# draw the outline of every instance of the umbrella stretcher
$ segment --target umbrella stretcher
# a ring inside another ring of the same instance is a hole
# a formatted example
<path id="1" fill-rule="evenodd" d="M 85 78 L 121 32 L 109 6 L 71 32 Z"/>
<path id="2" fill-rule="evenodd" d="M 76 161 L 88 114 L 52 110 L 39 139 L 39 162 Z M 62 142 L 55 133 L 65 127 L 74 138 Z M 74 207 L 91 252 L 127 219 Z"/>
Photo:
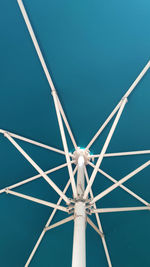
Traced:
<path id="1" fill-rule="evenodd" d="M 29 266 L 29 265 L 45 234 L 49 230 L 73 220 L 74 222 L 74 233 L 72 259 L 72 267 L 86 267 L 86 222 L 100 235 L 107 261 L 109 267 L 113 266 L 112 265 L 101 223 L 99 214 L 103 213 L 120 212 L 146 210 L 150 210 L 150 204 L 145 200 L 122 184 L 150 165 L 150 160 L 149 160 L 118 181 L 105 172 L 100 167 L 104 157 L 115 157 L 136 155 L 145 154 L 149 154 L 150 150 L 136 151 L 113 153 L 106 153 L 108 147 L 114 132 L 125 107 L 128 101 L 128 98 L 142 78 L 150 68 L 150 60 L 146 65 L 128 90 L 89 143 L 85 149 L 81 149 L 78 147 L 65 114 L 55 88 L 41 51 L 29 19 L 24 6 L 22 0 L 17 0 L 19 6 L 30 35 L 49 84 L 54 102 L 61 137 L 64 150 L 61 150 L 10 132 L 0 128 L 0 133 L 4 135 L 16 148 L 36 170 L 38 174 L 27 179 L 6 187 L 0 190 L 0 194 L 5 193 L 9 194 L 53 208 L 52 212 L 25 265 L 25 267 Z M 60 165 L 45 172 L 36 163 L 22 148 L 15 140 L 18 139 L 29 143 L 33 145 L 39 146 L 59 154 L 65 157 L 65 163 Z M 53 203 L 46 201 L 14 191 L 13 189 L 37 179 L 41 177 L 56 191 L 59 196 L 57 203 Z M 117 188 L 119 187 L 138 200 L 143 205 L 135 207 L 96 208 L 96 202 Z M 108 124 L 114 117 L 114 120 L 105 142 L 99 155 L 91 155 L 89 150 L 90 148 Z M 69 179 L 63 191 L 58 187 L 48 175 L 56 171 L 66 167 L 68 168 Z M 112 186 L 95 196 L 93 195 L 92 186 L 98 173 L 100 173 L 112 182 Z M 64 129 L 65 124 L 74 147 L 74 153 L 69 153 L 67 141 Z M 66 213 L 66 218 L 53 224 L 52 221 L 55 215 L 58 210 Z M 68 198 L 66 193 L 70 185 L 72 189 L 72 199 Z M 87 165 L 91 166 L 93 170 L 90 178 L 87 171 Z M 94 224 L 90 217 L 94 213 L 96 217 L 97 225 Z M 97 158 L 96 166 L 92 163 L 92 159 Z M 67 205 L 64 206 L 60 205 L 63 199 Z M 74 164 L 75 166 L 73 171 Z"/>

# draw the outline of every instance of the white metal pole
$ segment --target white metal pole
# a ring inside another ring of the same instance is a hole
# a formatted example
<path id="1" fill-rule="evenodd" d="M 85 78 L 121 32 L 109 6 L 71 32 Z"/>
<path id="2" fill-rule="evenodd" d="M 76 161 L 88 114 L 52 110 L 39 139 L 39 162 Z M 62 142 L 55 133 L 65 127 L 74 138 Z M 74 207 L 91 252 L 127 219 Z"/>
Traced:
<path id="1" fill-rule="evenodd" d="M 85 238 L 86 222 L 86 216 L 85 203 L 82 199 L 84 187 L 84 158 L 83 156 L 79 156 L 78 163 L 78 167 L 77 184 L 77 188 L 78 198 L 75 204 L 74 213 L 74 229 L 73 248 L 72 263 L 72 267 L 85 267 L 86 265 L 86 251 Z"/>

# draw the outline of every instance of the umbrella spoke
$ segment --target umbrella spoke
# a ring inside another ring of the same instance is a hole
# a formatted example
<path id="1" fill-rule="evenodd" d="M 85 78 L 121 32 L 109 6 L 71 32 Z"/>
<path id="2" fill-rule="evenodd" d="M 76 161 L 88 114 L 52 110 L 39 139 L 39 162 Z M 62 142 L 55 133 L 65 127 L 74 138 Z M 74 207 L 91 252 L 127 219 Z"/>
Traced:
<path id="1" fill-rule="evenodd" d="M 93 171 L 88 184 L 84 193 L 84 198 L 85 200 L 88 195 L 90 188 L 91 187 L 93 183 L 99 168 L 103 159 L 105 153 L 107 149 L 112 137 L 118 123 L 125 106 L 127 102 L 127 98 L 123 98 L 125 99 L 122 99 L 121 105 L 115 119 L 111 128 L 105 142 L 98 159 L 95 167 Z"/>
<path id="2" fill-rule="evenodd" d="M 65 124 L 71 139 L 75 149 L 77 149 L 77 145 L 74 137 L 68 122 L 65 114 L 60 101 L 58 96 L 57 94 L 57 98 L 59 109 L 60 111 Z"/>
<path id="3" fill-rule="evenodd" d="M 50 225 L 50 226 L 46 228 L 46 232 L 47 231 L 54 228 L 64 224 L 70 221 L 74 220 L 74 215 L 73 215 L 71 216 L 70 216 L 62 220 L 57 222 L 52 225 Z"/>
<path id="4" fill-rule="evenodd" d="M 92 228 L 101 236 L 99 237 L 103 237 L 103 234 L 92 221 L 87 215 L 87 221 Z M 93 213 L 94 213 L 94 212 L 93 211 Z"/>
<path id="5" fill-rule="evenodd" d="M 126 207 L 112 208 L 108 208 L 94 209 L 90 212 L 95 213 L 104 213 L 119 212 L 134 211 L 149 210 L 150 210 L 150 206 L 143 206 L 139 207 L 139 206 L 137 207 Z"/>
<path id="6" fill-rule="evenodd" d="M 48 81 L 49 85 L 51 89 L 51 91 L 56 91 L 54 84 L 51 77 L 45 61 L 40 48 L 34 32 L 28 16 L 24 6 L 22 0 L 17 0 L 19 6 L 23 17 L 30 35 L 33 42 L 35 48 L 40 61 L 44 72 Z M 65 114 L 63 110 L 59 99 L 58 98 L 60 111 L 61 113 L 67 128 L 69 134 L 73 144 L 75 148 L 77 148 L 77 144 L 76 143 L 70 127 Z"/>
<path id="7" fill-rule="evenodd" d="M 68 205 L 70 202 L 67 196 L 64 194 L 63 193 L 58 187 L 44 172 L 31 158 L 14 140 L 6 131 L 4 134 L 4 136 L 8 138 L 8 139 L 17 149 L 27 160 L 39 173 L 57 193 L 61 196 Z"/>
<path id="8" fill-rule="evenodd" d="M 55 90 L 55 88 L 52 80 L 50 75 L 46 64 L 41 51 L 35 35 L 32 27 L 28 16 L 24 6 L 22 0 L 17 0 L 19 6 L 23 17 L 25 22 L 30 35 L 32 40 L 38 56 L 42 66 L 44 72 L 48 81 L 49 85 L 51 89 L 51 90 Z"/>
<path id="9" fill-rule="evenodd" d="M 102 132 L 113 117 L 116 113 L 120 107 L 121 103 L 122 100 L 121 100 L 114 109 L 100 128 L 95 135 L 87 146 L 86 149 L 89 149 L 91 146 L 99 136 Z M 150 67 L 150 61 L 148 61 L 148 62 L 139 75 L 130 87 L 123 97 L 124 98 L 128 98 L 128 97 L 132 92 L 137 85 L 140 81 L 142 78 L 146 73 Z"/>
<path id="10" fill-rule="evenodd" d="M 37 174 L 39 175 L 36 175 L 27 179 L 24 180 L 15 184 L 8 186 L 4 188 L 0 190 L 0 194 L 4 192 L 5 192 L 5 190 L 6 188 L 8 189 L 12 189 L 20 186 L 27 183 L 35 180 L 41 177 L 41 174 Z M 45 172 L 45 174 L 48 174 L 58 170 L 67 166 L 67 163 L 63 164 L 57 167 L 51 169 Z M 71 161 L 72 164 L 74 161 Z"/>
<path id="11" fill-rule="evenodd" d="M 133 171 L 119 181 L 102 192 L 95 197 L 91 202 L 92 205 L 94 203 L 103 197 L 108 194 L 116 188 L 118 187 L 131 178 L 144 169 L 148 166 L 150 165 L 150 160 L 148 161 Z"/>
<path id="12" fill-rule="evenodd" d="M 122 184 L 118 186 L 120 187 L 125 191 L 131 195 L 135 198 L 139 200 L 141 202 L 146 205 L 148 205 L 150 204 L 138 195 L 136 194 L 132 191 L 123 185 Z M 100 173 L 113 182 L 114 183 L 116 183 L 119 182 L 105 172 L 103 170 L 99 169 L 98 172 Z M 89 165 L 91 165 L 94 169 L 95 167 L 95 165 L 93 163 L 89 162 L 88 161 Z"/>
<path id="13" fill-rule="evenodd" d="M 15 195 L 15 196 L 29 200 L 33 202 L 35 202 L 49 207 L 54 208 L 55 208 L 62 211 L 67 212 L 67 208 L 62 206 L 60 206 L 56 204 L 46 201 L 30 196 L 20 193 L 18 193 L 18 192 L 7 189 L 4 191 L 9 194 Z"/>
<path id="14" fill-rule="evenodd" d="M 41 234 L 38 239 L 29 257 L 26 264 L 25 263 L 25 267 L 28 267 L 33 257 L 41 242 L 45 234 L 47 226 L 48 228 L 53 218 L 54 217 L 57 210 L 56 207 L 51 214 L 42 232 L 41 233 Z M 70 179 L 69 179 L 63 191 L 64 195 L 66 193 L 69 187 L 70 183 Z M 61 205 L 60 204 L 62 200 L 62 197 L 61 196 L 57 202 L 57 205 Z M 77 170 L 77 165 L 74 170 L 74 176 Z"/>
<path id="15" fill-rule="evenodd" d="M 49 150 L 65 155 L 65 152 L 56 148 L 52 147 L 48 145 L 46 145 L 42 143 L 29 139 L 25 137 L 23 137 L 19 135 L 12 133 L 2 129 L 0 129 L 0 133 L 4 134 L 6 132 L 11 136 L 17 139 L 30 143 L 34 145 L 36 145 Z"/>
<path id="16" fill-rule="evenodd" d="M 96 218 L 98 227 L 100 232 L 101 234 L 102 232 L 102 236 L 101 236 L 104 249 L 108 264 L 109 267 L 113 267 L 112 266 L 108 250 L 104 234 L 103 233 L 102 225 L 100 219 L 99 215 L 97 214 L 99 213 L 95 213 Z M 86 167 L 84 168 L 85 174 L 85 175 L 87 183 L 89 182 L 89 179 Z M 92 189 L 90 187 L 90 196 L 92 200 L 94 197 Z M 96 204 L 95 202 L 94 205 L 94 209 L 97 209 Z"/>
<path id="17" fill-rule="evenodd" d="M 28 260 L 25 265 L 25 267 L 28 267 L 33 257 L 41 242 L 45 234 L 46 230 L 45 228 L 44 228 L 39 237 L 34 247 L 34 248 L 31 253 L 29 258 L 28 259 Z"/>
<path id="18" fill-rule="evenodd" d="M 74 197 L 75 199 L 77 196 L 77 190 L 74 177 L 72 168 L 69 154 L 66 138 L 64 129 L 62 120 L 60 112 L 58 105 L 57 95 L 55 91 L 52 92 L 52 93 L 54 101 L 56 112 L 58 120 L 59 127 L 63 145 L 64 147 L 65 154 L 67 163 L 68 163 L 68 171 L 70 176 L 72 189 Z"/>
<path id="19" fill-rule="evenodd" d="M 104 154 L 104 157 L 113 157 L 124 156 L 137 155 L 146 154 L 150 154 L 150 150 L 144 150 L 140 151 L 133 151 L 123 152 L 109 153 Z M 95 158 L 99 157 L 99 154 L 95 155 L 97 154 L 93 155 L 91 155 L 91 158 Z"/>

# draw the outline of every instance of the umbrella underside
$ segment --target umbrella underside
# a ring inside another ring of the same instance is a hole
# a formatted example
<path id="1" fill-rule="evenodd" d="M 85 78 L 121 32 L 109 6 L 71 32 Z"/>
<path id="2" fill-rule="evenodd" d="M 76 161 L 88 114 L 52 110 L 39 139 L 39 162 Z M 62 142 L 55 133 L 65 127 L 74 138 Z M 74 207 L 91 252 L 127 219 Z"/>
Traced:
<path id="1" fill-rule="evenodd" d="M 150 160 L 148 160 L 138 166 L 119 180 L 114 178 L 109 172 L 103 170 L 103 163 L 104 159 L 112 160 L 127 157 L 131 158 L 138 155 L 150 155 L 150 150 L 139 150 L 120 152 L 107 152 L 108 147 L 118 124 L 122 115 L 130 104 L 128 101 L 132 92 L 136 93 L 136 87 L 150 68 L 150 60 L 146 65 L 102 125 L 87 145 L 83 149 L 78 145 L 76 141 L 56 90 L 44 58 L 32 27 L 28 16 L 24 6 L 22 0 L 17 0 L 19 6 L 31 38 L 43 69 L 49 85 L 53 100 L 58 124 L 63 148 L 58 148 L 44 144 L 8 131 L 4 129 L 0 129 L 0 133 L 15 147 L 29 164 L 35 169 L 38 174 L 13 184 L 6 186 L 0 190 L 0 194 L 4 193 L 16 196 L 53 209 L 29 257 L 26 262 L 25 267 L 29 266 L 43 238 L 48 231 L 61 225 L 74 221 L 75 228 L 74 232 L 73 255 L 72 267 L 82 267 L 86 266 L 85 246 L 85 234 L 82 238 L 82 233 L 86 231 L 84 226 L 86 222 L 94 229 L 101 239 L 108 267 L 113 265 L 107 245 L 107 235 L 103 230 L 100 216 L 106 213 L 111 214 L 125 213 L 131 211 L 141 211 L 148 212 L 150 209 L 150 204 L 140 194 L 136 193 L 123 184 L 128 181 L 133 177 L 141 172 L 150 165 Z M 65 158 L 65 162 L 54 167 L 46 171 L 41 168 L 32 157 L 27 153 L 23 147 L 16 139 L 24 142 L 52 152 Z M 59 198 L 57 202 L 49 201 L 16 191 L 14 189 L 27 184 L 38 180 L 42 177 L 48 187 L 54 190 Z M 111 200 L 112 194 L 116 192 L 118 189 L 138 202 L 141 205 L 129 206 L 108 207 L 99 208 L 99 201 L 109 195 Z M 68 179 L 63 189 L 57 182 L 50 178 L 49 175 L 64 169 L 66 167 Z M 108 132 L 102 146 L 101 151 L 97 154 L 90 151 L 92 147 L 106 129 Z M 110 181 L 110 185 L 100 191 L 95 182 L 100 174 L 106 181 Z M 55 222 L 53 219 L 59 211 L 65 216 Z M 75 235 L 80 233 L 81 239 L 77 240 Z M 112 122 L 109 132 L 107 127 Z M 70 142 L 73 148 L 70 153 Z M 83 228 L 83 231 L 79 231 Z"/>

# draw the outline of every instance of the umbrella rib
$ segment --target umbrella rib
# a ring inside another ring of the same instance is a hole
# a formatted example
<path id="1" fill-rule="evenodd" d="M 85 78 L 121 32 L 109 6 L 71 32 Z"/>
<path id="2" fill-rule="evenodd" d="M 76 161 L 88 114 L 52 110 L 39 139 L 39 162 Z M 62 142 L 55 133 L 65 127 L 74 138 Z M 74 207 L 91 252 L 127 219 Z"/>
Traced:
<path id="1" fill-rule="evenodd" d="M 87 221 L 92 228 L 99 234 L 102 239 L 103 235 L 103 234 L 92 221 L 87 215 Z"/>
<path id="2" fill-rule="evenodd" d="M 122 98 L 122 102 L 118 112 L 114 121 L 107 137 L 100 154 L 94 169 L 91 176 L 88 184 L 84 193 L 83 199 L 84 198 L 85 200 L 88 195 L 90 188 L 91 187 L 93 183 L 99 168 L 103 159 L 105 153 L 108 147 L 114 132 L 118 123 L 125 106 L 127 102 L 127 98 L 124 98 L 123 100 Z"/>
<path id="3" fill-rule="evenodd" d="M 15 188 L 27 183 L 35 180 L 41 177 L 41 174 L 37 174 L 39 175 L 36 175 L 27 179 L 21 181 L 17 183 L 6 187 L 0 190 L 0 194 L 5 192 L 5 190 L 6 188 L 11 189 Z M 45 172 L 45 174 L 48 174 L 56 171 L 67 166 L 67 163 L 63 164 L 57 167 L 51 169 Z M 72 164 L 74 161 L 71 161 Z"/>
<path id="4" fill-rule="evenodd" d="M 46 232 L 47 231 L 54 228 L 64 224 L 73 220 L 74 219 L 74 215 L 73 215 L 71 216 L 70 216 L 55 223 L 46 228 Z"/>
<path id="5" fill-rule="evenodd" d="M 108 250 L 104 234 L 103 233 L 102 225 L 100 219 L 99 214 L 97 213 L 95 213 L 96 218 L 99 230 L 103 235 L 101 238 L 102 238 L 102 241 L 106 257 L 108 264 L 109 267 L 113 267 L 112 266 Z M 89 179 L 86 167 L 85 166 L 84 170 L 87 183 L 89 182 Z M 90 194 L 92 200 L 94 197 L 92 189 L 90 187 Z M 96 208 L 97 210 L 96 203 L 93 204 L 95 210 Z"/>
<path id="6" fill-rule="evenodd" d="M 45 74 L 49 84 L 51 91 L 56 91 L 54 84 L 51 77 L 45 61 L 40 48 L 34 32 L 30 21 L 26 11 L 23 3 L 22 0 L 17 0 L 19 6 L 23 17 L 30 35 L 37 53 L 38 56 L 41 64 L 43 68 Z M 59 99 L 59 103 L 60 111 L 61 113 L 67 128 L 69 134 L 73 144 L 75 148 L 77 148 L 77 144 L 76 143 L 72 132 L 68 122 L 65 114 L 62 108 L 62 106 Z M 57 96 L 58 98 L 58 95 Z"/>
<path id="7" fill-rule="evenodd" d="M 139 207 L 126 207 L 112 208 L 108 208 L 94 209 L 90 212 L 94 213 L 106 213 L 117 212 L 121 212 L 134 211 L 149 210 L 150 210 L 150 206 L 143 206 Z"/>
<path id="8" fill-rule="evenodd" d="M 92 145 L 102 132 L 113 117 L 118 110 L 121 104 L 121 101 L 120 101 L 109 116 L 108 117 L 106 120 L 97 132 L 90 142 L 87 146 L 86 149 L 89 149 Z M 148 62 L 141 72 L 136 79 L 132 84 L 128 90 L 123 97 L 124 98 L 128 98 L 128 97 L 132 92 L 137 85 L 140 81 L 142 78 L 146 73 L 150 67 L 150 61 L 148 61 Z"/>
<path id="9" fill-rule="evenodd" d="M 118 186 L 120 187 L 125 191 L 141 202 L 145 205 L 149 205 L 150 204 L 138 195 L 136 194 L 132 191 L 123 185 L 122 184 Z M 103 170 L 99 169 L 98 172 L 100 173 L 104 176 L 110 180 L 114 183 L 115 183 L 119 182 L 105 172 Z M 93 163 L 89 162 L 87 163 L 94 168 L 95 168 L 95 165 Z"/>
<path id="10" fill-rule="evenodd" d="M 29 200 L 33 202 L 34 202 L 47 206 L 52 208 L 56 208 L 62 211 L 67 212 L 67 208 L 62 206 L 57 205 L 53 203 L 46 201 L 30 196 L 20 193 L 18 193 L 18 192 L 7 189 L 4 191 L 9 194 L 15 195 L 15 196 Z"/>
<path id="11" fill-rule="evenodd" d="M 28 259 L 25 265 L 25 267 L 28 267 L 32 259 L 35 254 L 35 253 L 39 246 L 45 234 L 46 230 L 46 229 L 50 224 L 53 218 L 54 217 L 57 210 L 56 207 L 51 214 L 45 226 L 38 239 Z M 70 183 L 70 179 L 69 179 L 63 191 L 64 195 L 66 193 L 69 187 Z M 61 205 L 60 204 L 62 200 L 62 197 L 61 196 L 57 202 L 57 205 Z M 74 170 L 74 176 L 77 170 L 77 165 Z"/>
<path id="12" fill-rule="evenodd" d="M 4 135 L 16 148 L 27 160 L 39 173 L 57 193 L 61 196 L 62 196 L 62 197 L 67 204 L 71 203 L 70 202 L 67 196 L 64 194 L 63 193 L 58 187 L 44 172 L 32 159 L 17 143 L 6 131 L 4 134 Z"/>
<path id="13" fill-rule="evenodd" d="M 42 143 L 32 140 L 22 136 L 18 135 L 2 129 L 0 129 L 0 133 L 4 134 L 5 132 L 9 133 L 9 135 L 17 139 L 30 143 L 34 145 L 39 146 L 46 149 L 59 153 L 65 155 L 65 152 L 59 149 L 52 147 L 48 145 L 46 145 Z"/>
<path id="14" fill-rule="evenodd" d="M 133 151 L 123 152 L 109 153 L 104 154 L 104 157 L 111 157 L 126 156 L 135 155 L 146 154 L 150 154 L 150 150 L 143 150 L 139 151 Z M 94 154 L 96 155 L 91 155 L 91 158 L 95 158 L 99 157 L 99 154 Z"/>
<path id="15" fill-rule="evenodd" d="M 74 177 L 72 168 L 69 154 L 66 138 L 64 129 L 62 120 L 60 112 L 58 105 L 57 95 L 55 91 L 53 91 L 52 94 L 54 101 L 56 112 L 57 117 L 60 131 L 61 136 L 64 149 L 67 163 L 68 163 L 68 171 L 70 176 L 72 189 L 74 198 L 78 197 L 77 196 L 77 190 Z"/>
<path id="16" fill-rule="evenodd" d="M 91 204 L 95 203 L 97 201 L 108 194 L 116 188 L 118 187 L 131 178 L 144 169 L 148 166 L 150 165 L 150 160 L 146 162 L 142 165 L 127 175 L 119 181 L 102 192 L 95 197 L 91 202 Z"/>
<path id="17" fill-rule="evenodd" d="M 74 137 L 70 127 L 67 119 L 63 109 L 60 101 L 58 95 L 57 96 L 58 103 L 59 109 L 60 111 L 65 124 L 71 139 L 75 149 L 77 149 L 77 145 Z"/>
<path id="18" fill-rule="evenodd" d="M 55 88 L 52 80 L 50 75 L 46 64 L 41 51 L 38 43 L 34 32 L 32 27 L 28 16 L 23 3 L 22 0 L 17 0 L 19 6 L 23 17 L 25 22 L 31 38 L 33 42 L 35 48 L 40 61 L 42 66 L 47 79 L 50 87 L 52 89 L 50 90 L 55 90 Z"/>

